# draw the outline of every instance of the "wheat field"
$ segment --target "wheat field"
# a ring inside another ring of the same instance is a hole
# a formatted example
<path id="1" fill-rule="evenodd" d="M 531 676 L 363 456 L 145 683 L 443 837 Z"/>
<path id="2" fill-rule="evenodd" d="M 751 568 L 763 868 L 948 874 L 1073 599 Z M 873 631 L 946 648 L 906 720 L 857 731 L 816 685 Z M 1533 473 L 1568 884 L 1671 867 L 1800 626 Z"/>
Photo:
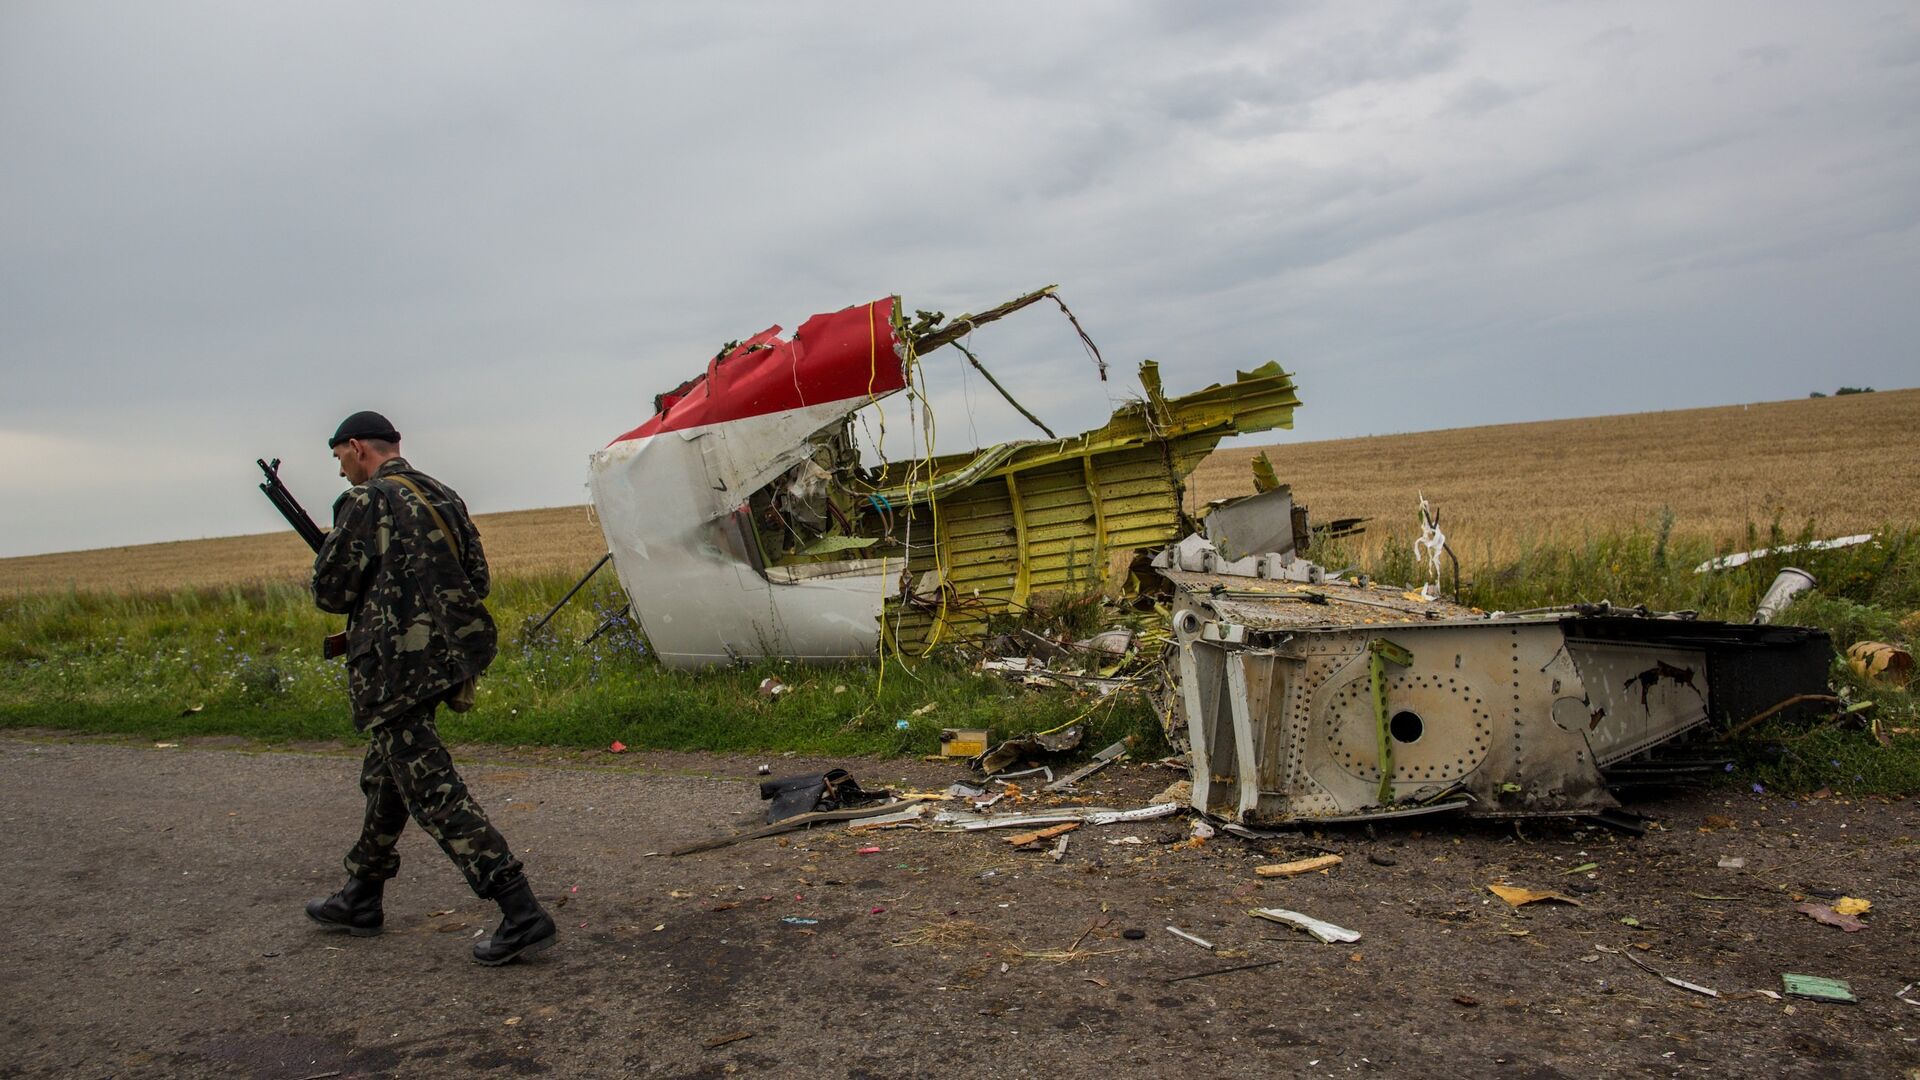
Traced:
<path id="1" fill-rule="evenodd" d="M 1489 562 L 1509 558 L 1528 544 L 1564 543 L 1607 532 L 1653 526 L 1665 510 L 1672 513 L 1674 533 L 1720 544 L 1744 544 L 1750 522 L 1764 535 L 1776 518 L 1790 535 L 1811 520 L 1819 533 L 1835 536 L 1920 521 L 1920 388 L 1846 396 L 1288 444 L 1266 448 L 1279 476 L 1320 522 L 1347 517 L 1369 517 L 1364 547 L 1376 546 L 1386 535 L 1417 536 L 1417 498 L 1424 492 L 1456 551 L 1464 561 Z M 1230 448 L 1214 453 L 1192 476 L 1188 495 L 1200 502 L 1251 492 L 1251 460 L 1260 448 Z"/>
<path id="2" fill-rule="evenodd" d="M 1427 495 L 1461 559 L 1476 563 L 1509 557 L 1527 545 L 1566 542 L 1610 531 L 1652 526 L 1664 510 L 1673 513 L 1675 533 L 1727 544 L 1743 543 L 1750 522 L 1765 530 L 1776 518 L 1792 533 L 1811 519 L 1822 534 L 1837 535 L 1920 521 L 1920 388 L 1825 398 L 1266 446 L 1279 475 L 1320 522 L 1349 516 L 1370 518 L 1362 547 L 1414 533 L 1417 495 Z M 0 559 L 0 595 L 53 590 L 153 591 L 303 579 L 312 557 L 292 531 Z M 577 506 L 477 516 L 496 575 L 584 573 L 606 548 L 589 508 Z M 1250 464 L 1258 446 L 1219 450 L 1196 470 L 1188 489 L 1195 504 L 1252 491 Z"/>

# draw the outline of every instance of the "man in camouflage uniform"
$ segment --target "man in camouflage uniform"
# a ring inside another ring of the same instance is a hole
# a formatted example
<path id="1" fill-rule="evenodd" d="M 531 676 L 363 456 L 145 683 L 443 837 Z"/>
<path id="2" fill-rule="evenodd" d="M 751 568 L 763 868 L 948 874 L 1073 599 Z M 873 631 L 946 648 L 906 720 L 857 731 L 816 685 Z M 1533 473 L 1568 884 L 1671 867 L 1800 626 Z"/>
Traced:
<path id="1" fill-rule="evenodd" d="M 507 843 L 470 796 L 434 726 L 435 709 L 444 701 L 457 709 L 471 706 L 471 682 L 491 663 L 496 651 L 496 628 L 483 603 L 491 582 L 479 535 L 458 495 L 399 457 L 399 435 L 379 413 L 362 412 L 348 418 L 328 443 L 352 487 L 334 505 L 334 523 L 316 557 L 312 586 L 319 609 L 348 616 L 346 659 L 354 723 L 371 740 L 359 783 L 366 799 L 363 831 L 344 861 L 350 879 L 339 892 L 306 905 L 310 919 L 363 937 L 380 932 L 382 888 L 398 869 L 397 842 L 410 814 L 458 867 L 477 896 L 498 902 L 504 915 L 498 930 L 474 946 L 474 960 L 494 966 L 553 945 L 557 928 L 536 899 Z"/>

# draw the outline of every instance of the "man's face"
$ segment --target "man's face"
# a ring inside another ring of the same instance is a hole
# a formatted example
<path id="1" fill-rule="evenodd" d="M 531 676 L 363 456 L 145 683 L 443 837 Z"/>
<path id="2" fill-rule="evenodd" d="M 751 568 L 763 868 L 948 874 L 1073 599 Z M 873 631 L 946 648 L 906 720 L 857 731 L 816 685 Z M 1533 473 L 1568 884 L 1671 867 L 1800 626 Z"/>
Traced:
<path id="1" fill-rule="evenodd" d="M 333 454 L 339 464 L 340 475 L 356 486 L 364 483 L 371 477 L 373 470 L 369 463 L 370 456 L 369 449 L 360 439 L 350 439 L 333 447 Z"/>

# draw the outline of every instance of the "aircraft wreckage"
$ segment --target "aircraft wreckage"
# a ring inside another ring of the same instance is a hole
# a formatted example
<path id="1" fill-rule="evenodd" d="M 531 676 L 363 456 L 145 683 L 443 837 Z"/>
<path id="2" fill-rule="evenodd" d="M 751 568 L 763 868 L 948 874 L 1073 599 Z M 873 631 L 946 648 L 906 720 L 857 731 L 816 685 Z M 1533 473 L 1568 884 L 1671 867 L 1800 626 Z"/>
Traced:
<path id="1" fill-rule="evenodd" d="M 1272 362 L 1184 396 L 1167 396 L 1153 361 L 1141 364 L 1142 393 L 1096 430 L 908 461 L 862 464 L 853 426 L 857 412 L 911 387 L 921 357 L 1054 292 L 1048 287 L 974 316 L 905 318 L 895 296 L 808 319 L 789 340 L 775 327 L 721 350 L 699 375 L 655 399 L 653 416 L 591 456 L 591 493 L 621 583 L 656 655 L 669 666 L 696 667 L 770 655 L 821 663 L 897 650 L 909 656 L 982 633 L 990 616 L 1022 611 L 1037 594 L 1096 591 L 1146 554 L 1171 589 L 1172 639 L 1165 662 L 1168 730 L 1191 751 L 1194 808 L 1244 823 L 1357 820 L 1446 812 L 1492 817 L 1603 813 L 1618 806 L 1612 791 L 1702 766 L 1656 753 L 1710 720 L 1729 725 L 1799 693 L 1822 691 L 1831 650 L 1824 633 L 1795 627 L 1731 624 L 1599 604 L 1491 616 L 1433 596 L 1329 574 L 1306 558 L 1306 516 L 1282 486 L 1210 507 L 1199 525 L 1183 510 L 1184 479 L 1226 436 L 1290 427 L 1297 398 L 1292 376 Z"/>

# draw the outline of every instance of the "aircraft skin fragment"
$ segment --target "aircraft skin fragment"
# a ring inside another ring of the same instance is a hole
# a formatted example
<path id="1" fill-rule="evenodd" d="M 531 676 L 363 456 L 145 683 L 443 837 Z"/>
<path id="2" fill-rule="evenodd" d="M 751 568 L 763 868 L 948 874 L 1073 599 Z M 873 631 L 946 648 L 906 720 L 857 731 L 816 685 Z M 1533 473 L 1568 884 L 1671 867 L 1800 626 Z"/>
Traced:
<path id="1" fill-rule="evenodd" d="M 1674 619 L 1558 614 L 1490 617 L 1442 600 L 1420 601 L 1404 590 L 1339 582 L 1302 583 L 1176 568 L 1170 561 L 1159 571 L 1175 585 L 1175 713 L 1191 755 L 1196 809 L 1245 822 L 1354 821 L 1441 809 L 1485 818 L 1593 814 L 1617 808 L 1610 768 L 1629 764 L 1711 720 L 1729 725 L 1751 707 L 1740 688 L 1766 673 L 1791 673 L 1767 692 L 1791 693 L 1822 682 L 1830 643 L 1820 631 Z M 1410 661 L 1374 668 L 1372 657 L 1398 650 Z"/>

